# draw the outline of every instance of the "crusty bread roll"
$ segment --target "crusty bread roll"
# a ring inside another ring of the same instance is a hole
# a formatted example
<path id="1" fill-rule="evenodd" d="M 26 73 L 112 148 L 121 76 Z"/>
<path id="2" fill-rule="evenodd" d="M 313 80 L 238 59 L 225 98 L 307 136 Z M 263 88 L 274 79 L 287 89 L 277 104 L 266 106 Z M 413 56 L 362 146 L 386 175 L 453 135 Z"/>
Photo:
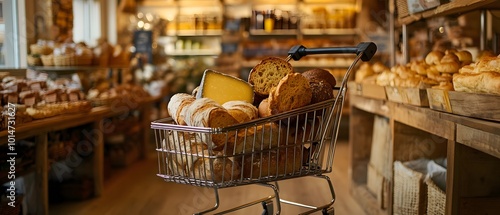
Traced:
<path id="1" fill-rule="evenodd" d="M 169 114 L 177 124 L 182 125 L 187 125 L 184 119 L 185 119 L 187 107 L 195 100 L 195 97 L 191 95 L 184 93 L 178 93 L 174 95 L 173 95 L 170 100 L 167 106 L 167 109 Z"/>
<path id="2" fill-rule="evenodd" d="M 469 51 L 465 50 L 462 50 L 455 53 L 455 54 L 458 58 L 462 65 L 462 66 L 471 64 L 473 62 L 472 55 Z"/>
<path id="3" fill-rule="evenodd" d="M 233 116 L 232 117 L 226 109 L 213 100 L 209 98 L 201 98 L 194 101 L 187 108 L 185 115 L 185 122 L 190 126 L 200 127 L 221 128 L 227 127 L 239 123 Z M 215 144 L 215 148 L 222 147 L 225 143 L 226 138 L 226 134 L 212 134 L 211 137 L 212 142 Z M 210 140 L 208 140 L 208 135 L 201 134 L 204 142 L 210 144 Z"/>
<path id="4" fill-rule="evenodd" d="M 425 60 L 426 64 L 431 65 L 439 64 L 444 55 L 444 53 L 440 51 L 432 51 L 426 55 Z"/>
<path id="5" fill-rule="evenodd" d="M 312 92 L 311 104 L 317 103 L 323 101 L 334 98 L 333 89 L 331 85 L 324 81 L 320 80 L 321 81 L 315 81 L 309 82 L 310 87 Z"/>
<path id="6" fill-rule="evenodd" d="M 439 89 L 443 90 L 452 91 L 454 90 L 453 84 L 450 82 L 440 82 L 439 85 L 432 86 L 431 88 L 434 89 Z"/>
<path id="7" fill-rule="evenodd" d="M 283 128 L 274 123 L 267 123 L 262 125 L 254 126 L 244 129 L 239 130 L 237 134 L 232 136 L 228 137 L 228 143 L 227 148 L 223 152 L 227 155 L 235 155 L 245 153 L 250 153 L 256 150 L 273 148 L 279 146 L 285 145 L 287 140 L 286 141 L 285 132 Z"/>
<path id="8" fill-rule="evenodd" d="M 308 105 L 311 101 L 312 97 L 312 91 L 310 87 L 308 79 L 299 73 L 290 73 L 280 80 L 277 87 L 273 88 L 269 96 L 269 109 L 271 114 L 276 114 L 288 111 Z"/>
<path id="9" fill-rule="evenodd" d="M 271 115 L 269 107 L 269 102 L 267 97 L 266 99 L 264 99 L 259 103 L 258 110 L 258 116 L 262 118 L 267 117 Z"/>
<path id="10" fill-rule="evenodd" d="M 453 77 L 453 83 L 455 91 L 479 93 L 495 94 L 500 95 L 500 73 L 494 72 L 482 72 L 480 73 L 471 73 L 455 74 Z"/>
<path id="11" fill-rule="evenodd" d="M 330 86 L 335 87 L 336 85 L 336 80 L 334 76 L 328 71 L 323 69 L 317 68 L 303 72 L 302 75 L 305 77 L 311 82 L 312 81 L 318 81 L 322 80 L 329 84 Z"/>
<path id="12" fill-rule="evenodd" d="M 243 101 L 228 101 L 222 105 L 229 113 L 232 116 L 240 123 L 247 122 L 254 119 L 258 118 L 258 109 L 253 104 Z"/>
<path id="13" fill-rule="evenodd" d="M 250 156 L 245 156 L 243 163 L 242 170 L 243 177 L 247 178 L 258 179 L 263 177 L 272 176 L 276 176 L 292 174 L 297 173 L 301 169 L 303 161 L 303 149 L 299 147 L 290 147 L 277 149 L 254 154 Z"/>
<path id="14" fill-rule="evenodd" d="M 266 96 L 270 94 L 271 88 L 276 86 L 283 77 L 290 73 L 294 72 L 293 68 L 290 63 L 280 58 L 274 57 L 268 57 L 257 64 L 249 73 L 248 82 L 254 86 L 255 93 L 262 96 Z"/>
<path id="15" fill-rule="evenodd" d="M 167 155 L 167 166 L 171 172 L 175 175 L 194 177 L 195 179 L 208 180 L 218 182 L 230 180 L 239 177 L 241 171 L 238 163 L 233 163 L 229 158 L 222 158 L 220 153 L 216 154 L 210 153 L 206 144 L 202 142 L 196 135 L 185 132 L 176 132 L 174 131 L 168 135 L 168 143 L 163 143 L 163 148 Z"/>

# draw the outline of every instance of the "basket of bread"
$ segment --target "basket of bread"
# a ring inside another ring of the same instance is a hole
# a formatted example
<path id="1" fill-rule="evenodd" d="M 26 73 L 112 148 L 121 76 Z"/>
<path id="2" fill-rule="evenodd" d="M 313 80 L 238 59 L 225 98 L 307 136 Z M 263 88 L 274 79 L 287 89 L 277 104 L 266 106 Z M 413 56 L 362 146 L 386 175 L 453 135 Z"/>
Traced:
<path id="1" fill-rule="evenodd" d="M 301 73 L 296 72 L 288 60 L 292 59 L 297 60 L 308 54 L 347 53 L 359 54 L 353 65 L 360 59 L 369 60 L 376 50 L 376 46 L 371 43 L 348 49 L 307 49 L 302 46 L 293 47 L 290 51 L 287 59 L 272 57 L 265 58 L 252 68 L 247 80 L 209 69 L 205 70 L 200 85 L 191 93 L 177 93 L 171 97 L 167 107 L 170 117 L 152 122 L 151 127 L 155 133 L 160 168 L 158 175 L 167 181 L 186 184 L 219 188 L 253 183 L 273 181 L 310 175 L 316 175 L 331 171 L 333 152 L 340 121 L 342 106 L 346 91 L 346 76 L 339 88 L 333 75 L 325 69 L 314 69 Z M 352 66 L 346 75 L 348 77 Z"/>

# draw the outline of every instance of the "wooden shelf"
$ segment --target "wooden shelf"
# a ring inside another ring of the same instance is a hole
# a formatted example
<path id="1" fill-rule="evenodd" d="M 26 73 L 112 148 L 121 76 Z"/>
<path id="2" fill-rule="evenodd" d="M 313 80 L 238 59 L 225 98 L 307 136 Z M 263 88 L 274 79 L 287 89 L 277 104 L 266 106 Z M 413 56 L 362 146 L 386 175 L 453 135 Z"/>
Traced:
<path id="1" fill-rule="evenodd" d="M 389 199 L 382 200 L 389 203 L 388 209 L 381 209 L 380 199 L 374 196 L 367 195 L 366 184 L 377 183 L 368 177 L 369 168 L 373 159 L 370 151 L 374 143 L 380 146 L 379 142 L 373 142 L 376 135 L 374 121 L 377 116 L 382 116 L 387 120 L 390 130 L 383 134 L 377 133 L 379 137 L 386 134 L 390 137 L 384 150 L 383 161 L 388 160 L 384 165 L 377 167 L 389 171 L 390 174 L 382 176 L 390 184 L 394 179 L 392 165 L 395 160 L 405 161 L 423 157 L 429 158 L 446 156 L 447 162 L 446 214 L 456 214 L 464 209 L 464 205 L 460 202 L 464 199 L 471 199 L 487 211 L 494 210 L 500 201 L 494 194 L 500 192 L 497 186 L 500 182 L 500 175 L 496 170 L 500 164 L 500 122 L 496 122 L 478 119 L 432 110 L 427 107 L 412 106 L 378 99 L 373 99 L 350 93 L 350 107 L 351 111 L 350 136 L 351 158 L 350 177 L 354 194 L 359 198 L 359 202 L 371 212 L 377 214 L 381 211 L 391 214 L 393 187 L 389 187 Z M 428 151 L 419 151 L 411 146 L 417 146 L 426 145 Z M 487 199 L 492 201 L 482 204 L 478 199 Z M 375 157 L 375 162 L 381 158 Z M 467 206 L 469 209 L 476 206 Z"/>
<path id="2" fill-rule="evenodd" d="M 408 24 L 424 19 L 433 17 L 464 13 L 475 10 L 484 9 L 488 10 L 495 9 L 500 9 L 500 1 L 494 0 L 455 0 L 448 3 L 443 4 L 433 9 L 432 9 L 402 17 L 399 17 L 400 24 Z"/>
<path id="3" fill-rule="evenodd" d="M 211 36 L 215 37 L 224 35 L 223 34 L 223 31 L 220 29 L 214 29 L 200 30 L 196 30 L 192 29 L 194 30 L 178 30 L 169 32 L 167 35 L 161 37 L 200 37 Z"/>

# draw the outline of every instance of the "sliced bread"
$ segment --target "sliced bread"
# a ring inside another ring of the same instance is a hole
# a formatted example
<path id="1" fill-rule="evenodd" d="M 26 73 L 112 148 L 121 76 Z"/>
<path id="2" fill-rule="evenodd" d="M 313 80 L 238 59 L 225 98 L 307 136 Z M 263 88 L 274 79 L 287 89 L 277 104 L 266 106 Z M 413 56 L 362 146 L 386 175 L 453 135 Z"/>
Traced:
<path id="1" fill-rule="evenodd" d="M 309 80 L 299 73 L 290 73 L 280 80 L 277 86 L 273 88 L 269 97 L 269 109 L 271 114 L 276 114 L 284 112 L 308 105 L 311 101 L 312 97 L 312 91 L 309 82 Z"/>
<path id="2" fill-rule="evenodd" d="M 263 96 L 269 95 L 271 88 L 277 86 L 278 82 L 285 76 L 290 73 L 294 73 L 293 68 L 290 63 L 289 63 L 283 59 L 275 57 L 268 57 L 256 65 L 249 73 L 248 82 L 254 86 L 254 90 L 256 94 Z"/>

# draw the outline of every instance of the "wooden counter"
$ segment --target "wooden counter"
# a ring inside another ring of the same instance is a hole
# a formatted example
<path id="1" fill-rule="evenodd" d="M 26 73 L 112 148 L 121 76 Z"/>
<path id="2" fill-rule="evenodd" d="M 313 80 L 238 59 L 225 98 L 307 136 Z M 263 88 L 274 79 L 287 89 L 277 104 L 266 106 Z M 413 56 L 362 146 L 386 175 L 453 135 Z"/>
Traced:
<path id="1" fill-rule="evenodd" d="M 350 139 L 351 165 L 350 169 L 351 191 L 364 207 L 368 209 L 374 214 L 392 214 L 393 176 L 393 169 L 392 165 L 395 160 L 408 161 L 403 155 L 416 148 L 407 147 L 406 143 L 413 142 L 427 144 L 435 151 L 442 147 L 448 163 L 447 169 L 446 214 L 458 214 L 458 212 L 479 210 L 486 213 L 498 210 L 500 206 L 500 173 L 497 169 L 500 165 L 500 123 L 496 122 L 466 117 L 433 110 L 426 108 L 396 103 L 388 101 L 368 98 L 350 92 Z M 386 190 L 381 190 L 384 194 L 383 202 L 379 198 L 380 194 L 373 194 L 367 187 L 368 182 L 367 178 L 371 153 L 372 142 L 375 137 L 374 130 L 374 120 L 377 116 L 388 119 L 390 126 L 390 141 L 385 154 L 376 156 L 388 157 L 389 163 L 386 167 L 388 174 L 380 173 L 385 176 Z"/>

